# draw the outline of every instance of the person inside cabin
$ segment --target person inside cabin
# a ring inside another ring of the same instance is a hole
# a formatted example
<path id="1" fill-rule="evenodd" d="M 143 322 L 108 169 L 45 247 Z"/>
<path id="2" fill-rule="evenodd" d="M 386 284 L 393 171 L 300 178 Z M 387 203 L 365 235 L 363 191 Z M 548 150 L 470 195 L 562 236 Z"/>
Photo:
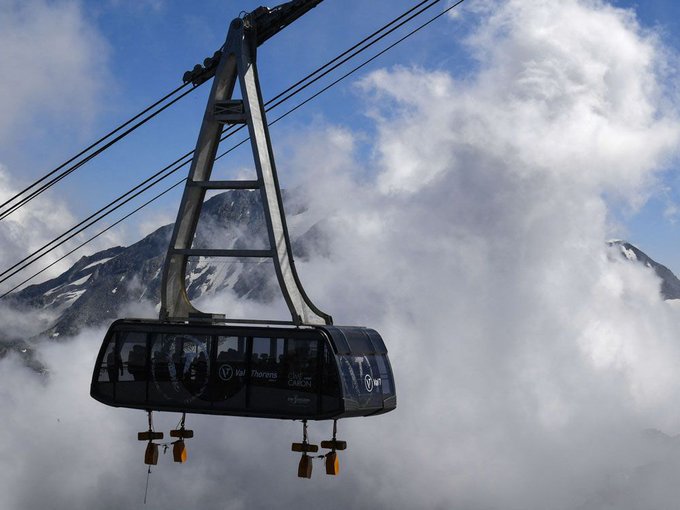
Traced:
<path id="1" fill-rule="evenodd" d="M 208 364 L 205 352 L 201 351 L 197 357 L 193 361 L 190 368 L 190 379 L 193 392 L 201 391 L 207 383 L 208 379 Z"/>
<path id="2" fill-rule="evenodd" d="M 123 375 L 123 368 L 122 363 L 116 361 L 120 361 L 120 356 L 118 352 L 111 351 L 107 357 L 107 363 L 106 368 L 110 382 L 118 382 L 119 370 L 121 375 Z"/>

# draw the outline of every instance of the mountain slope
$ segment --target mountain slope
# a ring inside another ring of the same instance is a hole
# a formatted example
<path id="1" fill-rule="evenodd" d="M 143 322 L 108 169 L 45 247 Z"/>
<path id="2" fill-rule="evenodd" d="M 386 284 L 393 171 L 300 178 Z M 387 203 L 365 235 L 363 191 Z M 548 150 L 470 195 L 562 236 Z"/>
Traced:
<path id="1" fill-rule="evenodd" d="M 680 281 L 670 269 L 652 259 L 638 248 L 628 242 L 620 240 L 615 240 L 607 242 L 610 246 L 620 248 L 621 255 L 632 262 L 640 263 L 653 269 L 658 277 L 661 279 L 661 294 L 665 300 L 680 299 Z"/>
<path id="2" fill-rule="evenodd" d="M 173 225 L 165 225 L 129 247 L 114 247 L 81 259 L 68 270 L 57 278 L 27 288 L 12 296 L 9 303 L 12 307 L 25 313 L 35 313 L 54 318 L 50 323 L 46 323 L 42 334 L 54 338 L 74 335 L 84 328 L 109 323 L 120 316 L 121 308 L 132 303 L 159 308 L 162 268 Z M 239 190 L 222 193 L 205 201 L 193 247 L 206 248 L 264 249 L 269 246 L 259 193 Z M 188 264 L 186 280 L 189 297 L 193 300 L 205 294 L 213 294 L 228 288 L 233 290 L 237 296 L 267 302 L 279 294 L 272 262 L 268 258 L 245 261 L 234 259 L 215 259 L 191 257 Z M 302 258 L 322 240 L 318 229 L 313 227 L 293 242 L 293 248 L 296 258 Z M 284 192 L 283 196 L 289 218 L 294 218 L 304 212 L 290 192 Z M 18 339 L 5 338 L 3 343 Z"/>

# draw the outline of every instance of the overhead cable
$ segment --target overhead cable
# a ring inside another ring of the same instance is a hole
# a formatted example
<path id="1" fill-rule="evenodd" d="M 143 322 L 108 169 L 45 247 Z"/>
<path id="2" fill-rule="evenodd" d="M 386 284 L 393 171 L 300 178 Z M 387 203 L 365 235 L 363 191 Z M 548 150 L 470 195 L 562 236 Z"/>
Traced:
<path id="1" fill-rule="evenodd" d="M 190 84 L 185 83 L 169 93 L 93 143 L 74 156 L 11 197 L 0 205 L 0 210 L 9 205 L 7 209 L 0 211 L 0 220 L 5 218 L 24 205 L 67 176 L 132 132 L 181 99 L 197 87 L 193 87 L 141 120 L 107 143 L 86 157 L 60 172 L 65 167 L 72 163 L 85 154 L 161 104 Z M 32 189 L 47 180 L 39 189 Z M 26 192 L 33 190 L 26 196 L 22 197 Z M 48 179 L 56 174 L 52 179 Z"/>
<path id="2" fill-rule="evenodd" d="M 131 200 L 168 177 L 191 162 L 191 159 L 185 160 L 195 152 L 191 151 L 179 158 L 174 162 L 119 197 L 60 236 L 6 270 L 0 274 L 2 283 L 75 236 L 115 211 Z M 426 22 L 420 25 L 370 58 L 363 62 L 269 123 L 270 126 L 281 120 L 382 55 L 394 47 L 440 18 L 466 0 L 459 0 Z M 63 257 L 65 257 L 84 246 L 108 230 L 180 184 L 187 179 L 182 179 L 109 227 L 86 241 Z M 246 137 L 226 151 L 216 157 L 216 161 L 246 142 L 250 138 Z M 243 129 L 244 124 L 235 129 L 227 131 L 220 141 L 227 139 Z M 4 294 L 0 295 L 0 299 L 43 272 L 41 271 L 27 279 Z M 269 100 L 266 104 L 271 104 L 275 98 L 282 96 L 286 91 Z M 278 102 L 265 110 L 269 111 L 282 103 Z M 160 177 L 151 184 L 144 186 L 156 177 Z M 317 70 L 307 76 L 318 74 Z M 433 5 L 442 0 L 433 0 Z M 305 78 L 296 83 L 305 82 Z M 289 98 L 296 94 L 291 94 L 285 99 Z M 326 68 L 327 64 L 318 69 Z M 43 254 L 38 253 L 46 249 Z M 131 197 L 125 198 L 133 193 Z"/>
<path id="3" fill-rule="evenodd" d="M 67 161 L 16 194 L 0 205 L 0 219 L 3 219 L 79 168 L 118 141 L 145 123 L 159 113 L 186 95 L 187 92 L 153 114 L 126 131 L 118 137 L 83 160 L 68 168 L 36 190 L 16 203 L 11 205 L 7 210 L 1 211 L 5 207 L 25 193 L 47 179 L 108 138 L 163 102 L 186 86 L 192 81 L 185 81 L 185 83 L 171 92 L 95 142 Z M 442 0 L 423 0 L 402 14 L 315 70 L 268 101 L 265 106 L 281 98 L 297 87 L 303 85 L 298 91 L 303 90 L 358 54 L 385 37 L 412 19 Z M 397 25 L 398 22 L 429 1 L 428 5 Z M 298 92 L 293 92 L 272 106 L 272 108 L 277 106 Z M 372 41 L 368 45 L 343 59 L 345 57 L 368 41 Z M 197 82 L 190 91 L 201 83 Z M 370 40 L 379 35 L 374 41 Z M 211 59 L 215 61 L 215 56 Z"/>
<path id="4" fill-rule="evenodd" d="M 142 204 L 101 231 L 84 241 L 74 248 L 51 263 L 2 294 L 0 296 L 1 299 L 19 288 L 69 256 L 127 219 L 134 214 L 171 191 L 173 189 L 186 181 L 186 178 L 184 178 Z"/>

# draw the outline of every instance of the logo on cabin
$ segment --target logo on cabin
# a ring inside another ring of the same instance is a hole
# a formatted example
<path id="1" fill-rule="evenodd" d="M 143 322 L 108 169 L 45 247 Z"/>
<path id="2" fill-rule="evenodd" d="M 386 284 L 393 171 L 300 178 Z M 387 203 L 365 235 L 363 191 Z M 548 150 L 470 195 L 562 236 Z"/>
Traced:
<path id="1" fill-rule="evenodd" d="M 310 404 L 311 403 L 311 399 L 306 397 L 301 397 L 297 395 L 294 395 L 287 398 L 287 400 L 288 404 L 293 405 L 301 405 L 305 406 Z"/>
<path id="2" fill-rule="evenodd" d="M 301 372 L 300 373 L 292 372 L 288 374 L 288 379 L 287 383 L 289 387 L 304 388 L 312 388 L 312 377 Z"/>
<path id="3" fill-rule="evenodd" d="M 372 392 L 375 387 L 380 387 L 382 382 L 381 378 L 373 378 L 370 374 L 366 374 L 364 377 L 364 384 L 366 389 L 369 393 Z"/>
<path id="4" fill-rule="evenodd" d="M 219 367 L 218 374 L 219 378 L 224 381 L 228 381 L 233 377 L 234 373 L 234 369 L 228 364 L 223 364 Z"/>
<path id="5" fill-rule="evenodd" d="M 374 385 L 374 381 L 371 375 L 370 374 L 366 374 L 364 378 L 364 382 L 366 389 L 368 392 L 372 392 Z"/>

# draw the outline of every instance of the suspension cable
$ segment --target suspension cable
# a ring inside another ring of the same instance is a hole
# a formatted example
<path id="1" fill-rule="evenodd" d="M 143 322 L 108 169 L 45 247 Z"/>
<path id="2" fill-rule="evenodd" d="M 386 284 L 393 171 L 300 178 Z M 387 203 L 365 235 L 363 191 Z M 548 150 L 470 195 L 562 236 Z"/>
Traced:
<path id="1" fill-rule="evenodd" d="M 277 106 L 325 76 L 346 62 L 395 31 L 413 19 L 440 2 L 442 0 L 428 0 L 422 2 L 381 29 L 382 31 L 391 24 L 395 22 L 428 1 L 432 2 L 413 14 L 402 22 L 397 24 L 375 39 L 364 47 L 359 49 L 345 58 L 341 60 L 321 74 L 308 82 L 296 91 L 287 95 L 270 107 L 273 108 Z M 340 59 L 340 57 L 350 53 L 353 49 L 362 43 L 359 43 L 336 58 L 315 72 L 316 73 L 321 69 L 326 67 Z M 269 104 L 284 95 L 288 90 L 274 97 Z"/>
<path id="2" fill-rule="evenodd" d="M 39 271 L 33 274 L 12 288 L 0 295 L 1 299 L 10 294 L 22 286 L 80 249 L 104 234 L 136 213 L 171 191 L 186 181 L 188 179 L 184 178 L 159 193 L 110 225 L 81 243 Z"/>
<path id="3" fill-rule="evenodd" d="M 321 66 L 314 71 L 292 85 L 269 100 L 268 103 L 274 102 L 295 88 L 330 66 L 377 35 L 421 6 L 432 0 L 423 0 L 391 21 L 375 31 L 351 47 L 335 57 L 325 64 Z M 428 9 L 441 0 L 436 0 L 425 9 Z M 408 21 L 412 19 L 423 11 L 421 11 L 407 20 Z"/>
<path id="4" fill-rule="evenodd" d="M 194 86 L 172 100 L 148 116 L 136 123 L 116 137 L 111 140 L 83 159 L 60 173 L 19 201 L 14 204 L 6 210 L 0 213 L 0 220 L 5 218 L 24 205 L 85 164 L 153 118 L 190 93 L 198 87 Z M 166 96 L 149 107 L 93 144 L 71 159 L 15 195 L 7 201 L 0 205 L 0 208 L 8 204 L 24 193 L 43 181 L 102 141 L 114 134 L 175 93 L 185 87 L 189 83 L 185 83 Z"/>
<path id="5" fill-rule="evenodd" d="M 47 255 L 52 251 L 102 219 L 112 213 L 144 192 L 154 186 L 186 164 L 191 160 L 186 161 L 179 166 L 168 171 L 166 175 L 160 176 L 164 171 L 169 169 L 175 164 L 179 163 L 183 158 L 180 158 L 174 163 L 166 167 L 136 186 L 129 192 L 106 205 L 51 241 L 47 243 L 12 266 L 1 273 L 0 274 L 0 283 L 4 282 L 15 274 Z"/>
<path id="6" fill-rule="evenodd" d="M 348 49 L 272 98 L 265 106 L 280 99 L 273 107 L 277 106 L 298 92 L 292 93 L 282 99 L 281 98 L 299 86 L 304 84 L 298 91 L 303 90 L 358 54 L 385 37 L 412 19 L 442 0 L 423 0 L 399 16 L 366 37 Z M 146 122 L 178 100 L 184 97 L 185 93 L 143 121 L 137 124 L 109 143 L 102 148 L 63 172 L 4 211 L 0 211 L 0 221 L 30 201 L 88 162 L 99 154 Z M 117 128 L 107 134 L 61 165 L 16 194 L 0 205 L 0 209 L 6 206 L 94 147 L 160 104 L 190 83 L 186 82 Z M 399 24 L 395 24 L 429 1 L 431 3 Z M 381 33 L 385 32 L 365 47 L 343 59 L 346 56 Z M 391 26 L 390 30 L 383 32 Z M 320 74 L 322 70 L 327 70 Z"/>
<path id="7" fill-rule="evenodd" d="M 187 153 L 162 169 L 81 222 L 0 274 L 2 283 L 89 227 L 115 211 L 142 193 L 160 182 L 191 162 L 191 159 L 183 161 L 195 152 L 191 151 Z M 379 57 L 394 47 L 440 18 L 466 0 L 459 0 L 440 13 L 414 29 L 373 56 L 352 69 L 268 124 L 270 126 L 281 120 L 332 87 Z M 170 191 L 187 179 L 182 179 L 113 224 L 87 240 L 42 270 L 36 273 L 0 296 L 3 298 L 69 255 L 87 244 L 143 208 Z M 250 137 L 246 137 L 235 145 L 215 158 L 216 161 L 246 142 Z M 244 124 L 235 129 L 225 130 L 226 134 L 220 138 L 221 142 L 243 129 Z M 268 111 L 280 105 L 281 101 L 265 109 Z M 23 263 L 35 256 L 35 258 L 17 269 Z M 39 252 L 49 247 L 46 252 L 36 256 Z M 156 177 L 160 177 L 150 184 L 144 187 Z M 65 239 L 59 240 L 70 233 L 73 233 Z M 433 0 L 433 5 L 442 0 Z M 286 91 L 274 97 L 281 97 Z M 303 82 L 308 78 L 304 78 L 297 83 Z M 48 247 L 58 241 L 56 246 Z M 129 195 L 136 191 L 133 195 L 124 200 Z M 291 94 L 285 99 L 289 98 L 296 94 Z M 274 98 L 265 103 L 270 104 Z M 326 68 L 327 64 L 318 69 Z M 317 74 L 318 70 L 309 75 Z M 166 170 L 166 174 L 161 176 Z"/>

